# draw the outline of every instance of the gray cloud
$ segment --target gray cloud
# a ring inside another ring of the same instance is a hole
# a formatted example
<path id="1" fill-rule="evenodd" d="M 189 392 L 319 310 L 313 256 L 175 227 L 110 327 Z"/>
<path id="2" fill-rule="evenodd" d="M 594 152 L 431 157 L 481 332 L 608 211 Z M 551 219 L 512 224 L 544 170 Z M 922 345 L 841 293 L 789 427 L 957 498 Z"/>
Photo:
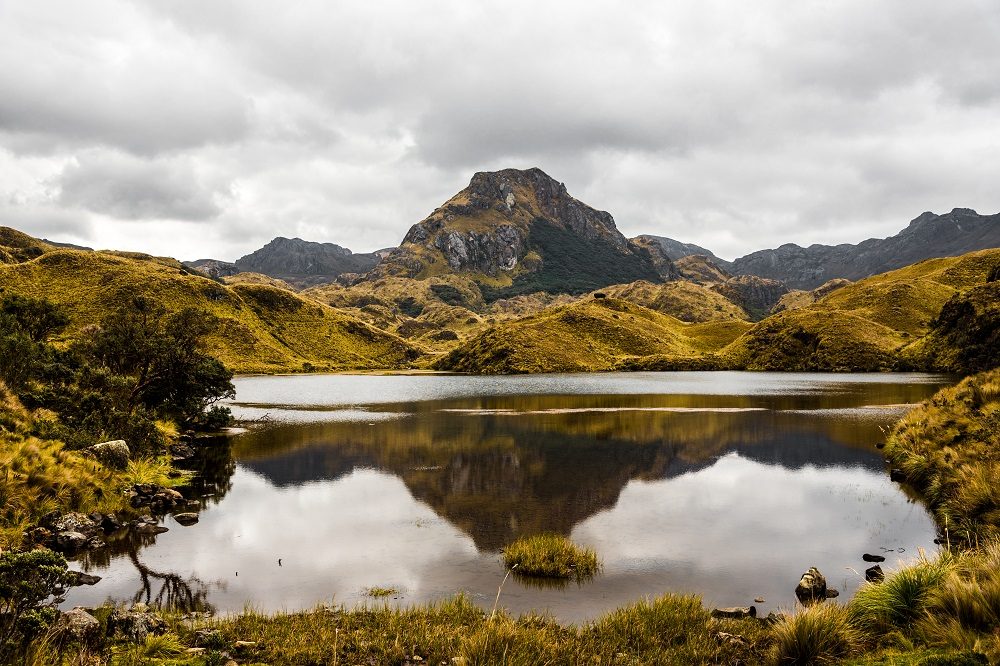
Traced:
<path id="1" fill-rule="evenodd" d="M 78 207 L 96 213 L 124 220 L 165 219 L 201 221 L 218 216 L 223 211 L 217 202 L 224 194 L 205 187 L 188 163 L 182 162 L 151 161 L 113 152 L 82 155 L 77 162 L 66 167 L 58 178 L 59 202 L 69 207 Z"/>
<path id="2" fill-rule="evenodd" d="M 766 0 L 749 5 L 716 0 L 669 3 L 542 3 L 512 0 L 499 9 L 452 0 L 365 2 L 194 0 L 146 4 L 116 0 L 76 3 L 44 0 L 0 5 L 0 195 L 29 192 L 16 209 L 76 211 L 93 243 L 186 256 L 235 258 L 277 235 L 298 235 L 366 250 L 397 243 L 407 228 L 463 186 L 475 170 L 540 165 L 588 204 L 611 211 L 626 234 L 657 233 L 700 244 L 729 257 L 785 242 L 848 242 L 895 233 L 920 212 L 966 206 L 989 212 L 1000 210 L 1000 48 L 1000 7 L 990 0 L 800 3 Z M 140 239 L 114 221 L 171 218 Z M 58 183 L 63 193 L 45 193 L 32 183 Z M 198 238 L 190 238 L 191 221 L 200 221 Z"/>

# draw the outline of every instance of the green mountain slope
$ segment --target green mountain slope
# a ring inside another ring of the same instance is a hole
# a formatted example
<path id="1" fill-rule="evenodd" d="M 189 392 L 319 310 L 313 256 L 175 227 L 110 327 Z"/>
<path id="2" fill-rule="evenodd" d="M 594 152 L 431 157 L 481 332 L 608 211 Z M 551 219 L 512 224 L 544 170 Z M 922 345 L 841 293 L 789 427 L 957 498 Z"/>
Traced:
<path id="1" fill-rule="evenodd" d="M 278 372 L 302 369 L 305 364 L 329 370 L 391 368 L 403 366 L 417 354 L 402 340 L 322 304 L 272 286 L 252 284 L 223 285 L 182 267 L 179 262 L 132 254 L 54 250 L 26 262 L 0 265 L 0 288 L 6 292 L 45 298 L 67 307 L 72 321 L 68 336 L 86 326 L 93 325 L 135 296 L 145 296 L 173 311 L 190 306 L 206 310 L 220 319 L 219 331 L 211 338 L 212 353 L 236 372 Z"/>
<path id="2" fill-rule="evenodd" d="M 933 321 L 946 303 L 955 295 L 986 282 L 991 270 L 1000 263 L 1000 250 L 984 250 L 953 258 L 931 259 L 842 287 L 808 306 L 771 316 L 749 330 L 721 353 L 726 365 L 738 368 L 765 370 L 884 370 L 900 367 L 924 367 L 916 363 L 902 361 L 912 355 L 904 349 L 929 332 Z"/>
<path id="3" fill-rule="evenodd" d="M 718 349 L 747 329 L 751 324 L 739 320 L 690 324 L 670 316 L 618 299 L 603 298 L 585 300 L 549 309 L 541 313 L 495 325 L 456 349 L 435 364 L 438 369 L 478 373 L 517 373 L 589 371 L 608 370 L 637 359 L 659 355 L 694 360 Z"/>

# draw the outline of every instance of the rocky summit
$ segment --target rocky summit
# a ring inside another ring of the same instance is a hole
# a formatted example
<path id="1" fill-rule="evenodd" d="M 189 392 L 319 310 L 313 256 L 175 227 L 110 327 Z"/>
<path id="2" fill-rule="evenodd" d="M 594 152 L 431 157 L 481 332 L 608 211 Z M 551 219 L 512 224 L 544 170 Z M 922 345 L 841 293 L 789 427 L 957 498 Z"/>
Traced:
<path id="1" fill-rule="evenodd" d="M 368 275 L 369 280 L 391 275 L 422 279 L 445 273 L 464 273 L 481 284 L 485 296 L 496 298 L 540 291 L 555 293 L 581 293 L 603 286 L 643 279 L 658 281 L 677 275 L 667 257 L 657 265 L 648 249 L 635 244 L 623 236 L 609 213 L 595 209 L 570 196 L 565 186 L 537 168 L 525 170 L 510 169 L 475 173 L 469 185 L 408 231 L 400 247 L 389 254 L 379 266 Z"/>

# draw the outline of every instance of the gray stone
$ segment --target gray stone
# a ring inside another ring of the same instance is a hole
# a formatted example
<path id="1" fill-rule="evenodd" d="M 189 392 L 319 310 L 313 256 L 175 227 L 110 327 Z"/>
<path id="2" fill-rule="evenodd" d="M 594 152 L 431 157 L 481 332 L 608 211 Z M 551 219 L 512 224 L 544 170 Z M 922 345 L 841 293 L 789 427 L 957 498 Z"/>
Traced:
<path id="1" fill-rule="evenodd" d="M 121 635 L 131 642 L 138 643 L 144 642 L 148 636 L 164 634 L 167 630 L 167 625 L 163 619 L 148 611 L 148 607 L 144 604 L 135 604 L 130 611 L 116 609 L 111 614 L 108 622 L 110 631 Z"/>
<path id="2" fill-rule="evenodd" d="M 72 531 L 66 531 L 57 533 L 53 539 L 55 549 L 61 552 L 66 552 L 70 553 L 78 551 L 86 547 L 88 541 L 88 537 L 80 532 Z"/>
<path id="3" fill-rule="evenodd" d="M 56 631 L 64 637 L 76 641 L 87 644 L 97 638 L 100 630 L 100 622 L 93 616 L 82 608 L 75 608 L 61 614 L 56 625 Z"/>
<path id="4" fill-rule="evenodd" d="M 188 526 L 196 524 L 199 520 L 199 516 L 197 513 L 189 512 L 175 514 L 173 517 L 181 526 Z"/>
<path id="5" fill-rule="evenodd" d="M 827 586 L 825 578 L 816 567 L 810 567 L 808 571 L 801 576 L 800 580 L 795 589 L 796 598 L 804 605 L 808 605 L 821 602 L 827 598 Z"/>
<path id="6" fill-rule="evenodd" d="M 83 450 L 92 456 L 106 466 L 114 469 L 123 470 L 127 467 L 131 454 L 129 447 L 124 440 L 115 440 L 96 444 Z"/>
<path id="7" fill-rule="evenodd" d="M 69 571 L 68 573 L 71 585 L 76 586 L 89 585 L 93 585 L 100 581 L 102 577 L 77 571 Z"/>
<path id="8" fill-rule="evenodd" d="M 739 619 L 756 617 L 756 609 L 754 605 L 747 607 L 740 607 L 718 608 L 711 610 L 711 617 L 721 618 Z"/>

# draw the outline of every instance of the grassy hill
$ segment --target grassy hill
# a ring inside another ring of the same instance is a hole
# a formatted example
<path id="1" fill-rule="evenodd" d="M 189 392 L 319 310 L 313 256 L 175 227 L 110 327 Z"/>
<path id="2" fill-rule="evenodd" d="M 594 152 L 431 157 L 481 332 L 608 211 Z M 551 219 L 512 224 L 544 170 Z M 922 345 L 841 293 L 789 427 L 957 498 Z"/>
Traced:
<path id="1" fill-rule="evenodd" d="M 871 277 L 838 289 L 808 306 L 770 316 L 749 330 L 722 353 L 726 365 L 737 368 L 765 370 L 885 370 L 900 367 L 921 367 L 919 363 L 901 360 L 915 355 L 904 349 L 928 333 L 941 308 L 955 295 L 986 282 L 991 270 L 1000 263 L 1000 250 L 984 250 L 959 257 L 927 260 L 895 271 Z"/>
<path id="2" fill-rule="evenodd" d="M 402 340 L 322 304 L 270 285 L 245 283 L 226 286 L 187 269 L 177 261 L 126 253 L 88 252 L 54 249 L 28 261 L 0 265 L 0 288 L 10 293 L 44 298 L 67 307 L 72 320 L 69 336 L 86 326 L 93 325 L 135 296 L 145 296 L 173 311 L 190 306 L 206 310 L 220 319 L 219 332 L 210 340 L 213 354 L 236 372 L 281 372 L 313 367 L 331 370 L 393 368 L 407 364 L 417 353 Z"/>
<path id="3" fill-rule="evenodd" d="M 1000 264 L 1000 250 L 985 250 L 954 258 L 934 259 L 837 288 L 811 304 L 778 313 L 754 325 L 746 322 L 747 313 L 713 290 L 686 282 L 659 285 L 640 282 L 603 289 L 604 300 L 590 297 L 496 325 L 462 343 L 434 366 L 442 369 L 481 373 L 504 372 L 513 373 L 623 369 L 723 368 L 765 370 L 873 371 L 899 369 L 961 370 L 963 363 L 978 368 L 994 356 L 1000 329 L 999 282 L 986 282 Z M 979 346 L 970 346 L 970 334 Z"/>
<path id="4" fill-rule="evenodd" d="M 696 323 L 714 321 L 748 320 L 749 316 L 745 310 L 714 290 L 689 281 L 678 281 L 666 283 L 653 283 L 642 280 L 633 283 L 611 286 L 600 290 L 609 297 L 627 301 L 671 316 L 686 322 Z"/>
<path id="5" fill-rule="evenodd" d="M 437 369 L 481 373 L 518 373 L 592 371 L 607 370 L 634 359 L 658 355 L 681 359 L 695 359 L 718 349 L 751 325 L 739 322 L 712 322 L 705 324 L 690 324 L 670 316 L 618 299 L 605 298 L 583 300 L 522 318 L 497 324 L 456 349 L 435 364 Z"/>

